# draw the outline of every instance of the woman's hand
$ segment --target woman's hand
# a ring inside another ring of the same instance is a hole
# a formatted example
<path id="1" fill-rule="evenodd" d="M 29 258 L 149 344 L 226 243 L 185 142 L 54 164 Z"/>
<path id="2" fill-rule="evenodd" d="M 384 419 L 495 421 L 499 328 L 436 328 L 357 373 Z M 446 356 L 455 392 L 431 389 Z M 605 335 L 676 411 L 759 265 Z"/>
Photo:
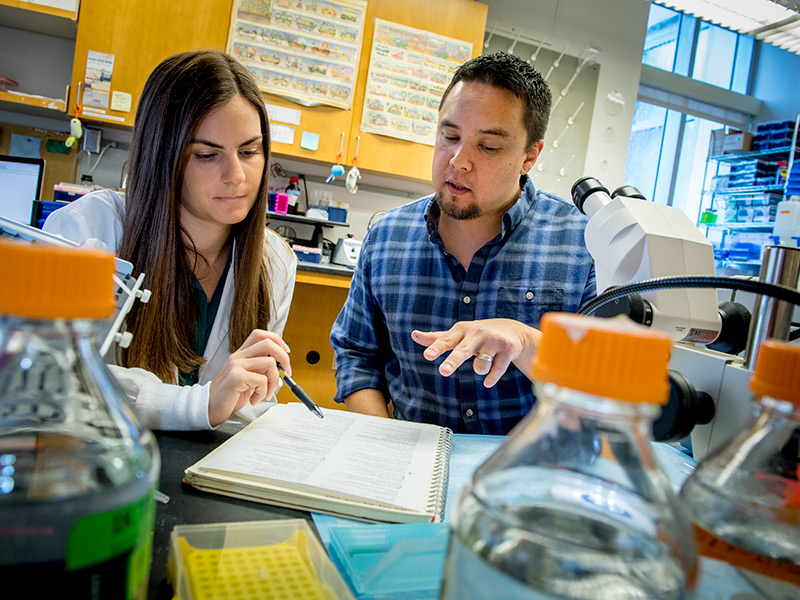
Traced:
<path id="1" fill-rule="evenodd" d="M 286 373 L 291 374 L 291 369 L 288 345 L 275 333 L 257 329 L 252 332 L 239 349 L 230 356 L 210 385 L 209 412 L 209 421 L 212 427 L 216 427 L 225 421 L 234 413 L 249 403 L 253 405 L 273 395 L 278 387 L 280 378 L 277 365 L 280 364 Z"/>
<path id="2" fill-rule="evenodd" d="M 473 357 L 473 370 L 480 375 L 486 375 L 484 386 L 488 388 L 494 386 L 505 372 L 512 361 L 526 377 L 531 378 L 531 363 L 541 336 L 541 331 L 514 320 L 498 318 L 474 321 L 464 321 L 456 323 L 450 330 L 443 332 L 422 332 L 416 330 L 412 332 L 412 339 L 419 344 L 427 347 L 422 355 L 431 362 L 449 350 L 451 354 L 440 364 L 439 371 L 443 376 L 449 376 L 466 360 Z"/>

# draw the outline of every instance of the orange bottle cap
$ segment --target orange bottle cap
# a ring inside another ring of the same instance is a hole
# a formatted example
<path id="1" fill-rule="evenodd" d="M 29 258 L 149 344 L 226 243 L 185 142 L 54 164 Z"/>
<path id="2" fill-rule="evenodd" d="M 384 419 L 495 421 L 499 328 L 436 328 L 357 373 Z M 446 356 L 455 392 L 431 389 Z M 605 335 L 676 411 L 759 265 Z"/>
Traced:
<path id="1" fill-rule="evenodd" d="M 112 278 L 115 268 L 113 255 L 99 250 L 61 247 L 0 239 L 0 314 L 40 319 L 62 318 L 67 319 L 97 319 L 109 317 L 114 311 L 114 284 Z"/>
<path id="2" fill-rule="evenodd" d="M 751 390 L 758 395 L 771 397 L 779 400 L 788 401 L 800 407 L 800 346 L 775 340 L 767 340 L 761 344 L 754 373 L 750 383 Z"/>
<path id="3" fill-rule="evenodd" d="M 586 393 L 631 402 L 665 404 L 669 396 L 669 383 L 667 365 L 670 358 L 671 340 L 664 334 L 637 324 L 626 318 L 605 319 L 561 313 L 549 313 L 544 316 L 541 323 L 543 335 L 531 368 L 535 378 Z"/>

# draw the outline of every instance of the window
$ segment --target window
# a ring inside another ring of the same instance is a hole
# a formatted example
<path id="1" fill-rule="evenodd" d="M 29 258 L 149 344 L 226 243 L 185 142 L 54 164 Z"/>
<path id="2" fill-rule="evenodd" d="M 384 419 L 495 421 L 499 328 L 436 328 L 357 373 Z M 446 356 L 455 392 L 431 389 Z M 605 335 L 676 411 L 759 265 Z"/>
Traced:
<path id="1" fill-rule="evenodd" d="M 640 190 L 647 199 L 663 204 L 668 204 L 680 208 L 696 221 L 699 214 L 706 160 L 711 129 L 721 128 L 722 124 L 637 100 L 634 117 L 625 176 L 625 183 L 633 186 Z"/>
<path id="2" fill-rule="evenodd" d="M 695 223 L 699 216 L 710 131 L 736 123 L 746 122 L 746 115 L 713 109 L 705 112 L 700 108 L 705 98 L 684 95 L 681 91 L 654 94 L 646 91 L 646 86 L 641 88 L 635 108 L 624 183 L 637 187 L 648 200 L 681 208 Z M 642 62 L 646 65 L 741 94 L 747 92 L 754 47 L 754 39 L 657 4 L 651 4 Z M 698 112 L 691 112 L 694 105 Z"/>
<path id="3" fill-rule="evenodd" d="M 690 15 L 653 3 L 650 11 L 642 63 L 680 75 L 689 76 L 696 80 L 741 93 L 746 93 L 754 46 L 754 38 L 698 19 Z"/>
<path id="4" fill-rule="evenodd" d="M 681 75 L 688 75 L 697 18 L 653 3 L 650 10 L 643 59 L 642 63 Z"/>

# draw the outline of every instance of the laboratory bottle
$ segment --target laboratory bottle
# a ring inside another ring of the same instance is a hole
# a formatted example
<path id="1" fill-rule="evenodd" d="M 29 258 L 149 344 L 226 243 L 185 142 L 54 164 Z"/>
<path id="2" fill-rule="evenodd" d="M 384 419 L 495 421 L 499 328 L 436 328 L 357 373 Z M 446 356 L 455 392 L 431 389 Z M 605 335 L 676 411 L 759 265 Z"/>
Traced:
<path id="1" fill-rule="evenodd" d="M 289 182 L 284 192 L 288 195 L 288 214 L 299 214 L 299 200 L 301 193 L 299 186 L 299 177 L 295 176 L 291 176 Z"/>
<path id="2" fill-rule="evenodd" d="M 694 524 L 699 553 L 767 577 L 800 586 L 800 404 L 800 346 L 768 339 L 761 345 L 750 387 L 755 396 L 753 417 L 746 429 L 723 443 L 704 458 L 684 483 L 679 495 L 688 508 Z M 800 589 L 796 589 L 794 597 L 800 597 Z"/>
<path id="3" fill-rule="evenodd" d="M 0 240 L 0 586 L 4 597 L 144 599 L 147 594 L 155 510 L 154 494 L 161 462 L 153 434 L 143 426 L 124 393 L 96 350 L 95 340 L 114 311 L 114 256 L 97 250 L 65 248 Z"/>
<path id="4" fill-rule="evenodd" d="M 651 423 L 668 397 L 668 362 L 671 344 L 667 336 L 629 321 L 550 313 L 542 317 L 542 337 L 533 366 L 537 401 L 533 409 L 509 434 L 503 445 L 477 469 L 455 508 L 440 598 L 466 600 L 472 598 L 618 600 L 665 600 L 692 598 L 697 576 L 697 555 L 690 522 L 650 450 Z"/>

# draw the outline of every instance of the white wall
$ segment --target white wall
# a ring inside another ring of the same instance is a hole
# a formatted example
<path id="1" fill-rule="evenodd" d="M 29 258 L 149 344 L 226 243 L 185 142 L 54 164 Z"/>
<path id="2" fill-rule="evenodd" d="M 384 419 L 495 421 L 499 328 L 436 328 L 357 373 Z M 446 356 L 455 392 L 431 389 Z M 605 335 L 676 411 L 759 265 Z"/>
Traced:
<path id="1" fill-rule="evenodd" d="M 586 42 L 594 43 L 602 49 L 595 102 L 592 110 L 591 127 L 583 174 L 599 177 L 610 190 L 622 184 L 635 102 L 639 83 L 642 54 L 650 3 L 646 0 L 481 0 L 488 5 L 487 30 L 491 30 L 496 24 L 497 30 L 515 35 L 521 30 L 521 40 L 531 41 L 545 38 L 548 48 L 559 51 L 569 42 L 569 53 L 576 53 Z M 621 92 L 625 99 L 625 106 L 617 116 L 611 116 L 603 107 L 604 97 L 611 91 Z M 613 141 L 605 142 L 603 133 L 609 126 L 613 131 Z M 549 135 L 558 135 L 551 130 Z"/>
<path id="2" fill-rule="evenodd" d="M 774 46 L 766 44 L 762 44 L 757 61 L 752 95 L 763 100 L 762 110 L 757 119 L 758 122 L 794 119 L 800 110 L 800 99 L 798 95 L 796 83 L 800 78 L 800 56 Z"/>

